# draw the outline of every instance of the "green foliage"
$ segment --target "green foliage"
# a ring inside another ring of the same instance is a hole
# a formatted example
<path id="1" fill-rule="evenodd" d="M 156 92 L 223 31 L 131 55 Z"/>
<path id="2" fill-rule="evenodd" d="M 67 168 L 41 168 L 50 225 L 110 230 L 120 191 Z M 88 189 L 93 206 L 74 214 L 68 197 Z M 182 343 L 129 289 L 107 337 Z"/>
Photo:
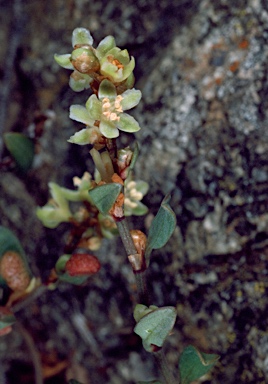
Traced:
<path id="1" fill-rule="evenodd" d="M 20 133 L 11 132 L 4 134 L 4 141 L 7 148 L 14 159 L 20 171 L 26 172 L 30 169 L 33 161 L 34 155 L 34 143 L 31 139 Z"/>
<path id="2" fill-rule="evenodd" d="M 198 379 L 210 371 L 210 370 L 215 364 L 218 360 L 219 356 L 215 354 L 208 354 L 198 351 L 195 347 L 190 345 L 190 346 L 186 347 L 180 357 L 179 362 L 180 384 L 189 384 L 194 381 Z"/>
<path id="3" fill-rule="evenodd" d="M 93 202 L 100 212 L 104 215 L 108 213 L 113 206 L 121 191 L 122 187 L 122 185 L 118 183 L 111 183 L 109 184 L 105 184 L 97 187 L 89 191 L 90 198 L 91 198 Z"/>
<path id="4" fill-rule="evenodd" d="M 155 345 L 159 347 L 162 347 L 165 340 L 173 328 L 176 318 L 176 309 L 173 307 L 166 307 L 158 308 L 154 306 L 151 306 L 151 311 L 140 318 L 133 331 L 142 338 L 144 348 L 149 352 L 152 352 L 152 345 Z M 137 317 L 137 311 L 136 313 L 136 319 Z M 139 317 L 142 315 L 139 313 Z"/>
<path id="5" fill-rule="evenodd" d="M 162 202 L 159 210 L 153 221 L 149 230 L 148 238 L 147 243 L 145 255 L 148 263 L 151 252 L 154 249 L 158 249 L 164 246 L 170 238 L 175 228 L 176 224 L 176 217 L 174 213 L 169 204 L 170 196 L 166 196 Z"/>

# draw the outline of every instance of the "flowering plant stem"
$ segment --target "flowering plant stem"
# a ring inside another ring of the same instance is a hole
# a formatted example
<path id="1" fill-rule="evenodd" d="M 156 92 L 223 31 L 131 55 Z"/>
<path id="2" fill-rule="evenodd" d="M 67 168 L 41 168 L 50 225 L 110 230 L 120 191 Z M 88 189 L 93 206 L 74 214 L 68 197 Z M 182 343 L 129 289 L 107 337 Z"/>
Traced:
<path id="1" fill-rule="evenodd" d="M 174 377 L 168 365 L 165 354 L 164 355 L 163 350 L 161 347 L 161 349 L 153 354 L 158 365 L 160 371 L 164 380 L 164 383 L 167 384 L 179 384 L 179 380 L 174 378 Z"/>
<path id="2" fill-rule="evenodd" d="M 117 222 L 117 227 L 126 252 L 128 256 L 137 254 L 137 251 L 133 242 L 128 226 L 126 218 L 122 220 Z M 133 272 L 135 277 L 137 288 L 139 298 L 139 302 L 143 304 L 148 306 L 149 304 L 149 298 L 146 279 L 146 268 L 145 270 L 135 271 L 133 268 Z"/>

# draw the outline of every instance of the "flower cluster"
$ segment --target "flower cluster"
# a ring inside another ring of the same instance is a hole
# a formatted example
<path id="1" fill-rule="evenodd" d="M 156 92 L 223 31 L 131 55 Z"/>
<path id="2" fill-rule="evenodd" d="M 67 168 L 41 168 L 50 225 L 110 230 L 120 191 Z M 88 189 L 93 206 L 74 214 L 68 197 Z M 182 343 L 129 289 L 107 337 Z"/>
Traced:
<path id="1" fill-rule="evenodd" d="M 109 80 L 121 89 L 128 89 L 133 87 L 134 81 L 133 71 L 135 66 L 135 61 L 133 57 L 130 57 L 128 51 L 116 47 L 115 40 L 112 36 L 108 36 L 101 41 L 97 48 L 92 47 L 93 39 L 89 31 L 84 28 L 77 28 L 73 31 L 72 40 L 72 45 L 74 49 L 71 54 L 65 54 L 61 55 L 55 54 L 54 58 L 59 65 L 67 69 L 73 70 L 70 80 L 70 86 L 73 90 L 78 92 L 88 88 L 93 81 L 100 82 L 105 78 Z"/>
<path id="2" fill-rule="evenodd" d="M 134 58 L 129 56 L 128 51 L 116 47 L 114 37 L 108 36 L 102 40 L 96 49 L 92 46 L 93 40 L 89 31 L 83 28 L 76 28 L 73 33 L 72 43 L 74 49 L 71 54 L 55 55 L 56 62 L 64 68 L 73 69 L 73 72 L 70 78 L 70 85 L 73 90 L 80 91 L 91 87 L 94 93 L 86 102 L 86 106 L 78 105 L 74 105 L 70 107 L 70 118 L 86 125 L 86 127 L 78 132 L 69 139 L 69 142 L 75 143 L 80 145 L 91 144 L 98 149 L 105 145 L 105 138 L 111 139 L 119 136 L 119 130 L 126 132 L 137 132 L 140 128 L 138 122 L 124 111 L 128 110 L 136 106 L 139 102 L 141 98 L 141 91 L 132 88 L 134 84 L 134 78 L 133 71 L 135 64 Z"/>

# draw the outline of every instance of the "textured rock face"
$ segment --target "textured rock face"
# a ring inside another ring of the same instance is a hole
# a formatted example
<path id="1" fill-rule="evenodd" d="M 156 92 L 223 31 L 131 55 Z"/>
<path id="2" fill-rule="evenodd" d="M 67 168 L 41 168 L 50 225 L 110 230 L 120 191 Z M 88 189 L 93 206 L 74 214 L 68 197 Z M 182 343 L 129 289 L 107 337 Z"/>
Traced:
<path id="1" fill-rule="evenodd" d="M 1 175 L 1 196 L 0 207 L 2 224 L 11 226 L 20 236 L 35 263 L 34 245 L 40 240 L 39 250 L 43 259 L 56 258 L 62 245 L 59 235 L 44 232 L 33 218 L 34 204 L 45 203 L 47 181 L 52 179 L 69 184 L 74 175 L 80 176 L 90 165 L 87 153 L 65 143 L 76 127 L 68 120 L 68 105 L 85 101 L 84 94 L 74 94 L 67 88 L 68 74 L 53 63 L 53 54 L 69 52 L 71 30 L 78 26 L 89 27 L 97 43 L 107 34 L 114 35 L 119 46 L 127 46 L 136 59 L 137 88 L 143 91 L 142 103 L 133 113 L 143 128 L 137 135 L 141 150 L 135 175 L 150 183 L 152 189 L 145 201 L 155 213 L 164 195 L 171 192 L 171 203 L 177 215 L 178 225 L 172 240 L 164 251 L 156 254 L 150 270 L 152 296 L 157 305 L 172 304 L 177 306 L 179 318 L 174 336 L 170 341 L 170 361 L 176 363 L 175 352 L 180 352 L 184 344 L 193 343 L 202 349 L 222 354 L 221 361 L 207 380 L 211 383 L 262 383 L 268 380 L 267 363 L 266 317 L 267 267 L 268 190 L 267 71 L 268 8 L 266 1 L 183 1 L 176 5 L 166 0 L 159 1 L 157 9 L 154 1 L 123 2 L 95 1 L 55 1 L 49 2 L 16 2 L 20 30 L 10 29 L 13 9 L 11 4 L 1 5 L 6 13 L 1 34 L 1 72 L 6 74 L 5 58 L 14 35 L 18 40 L 12 76 L 3 76 L 2 83 L 9 88 L 8 107 L 6 102 L 5 129 L 26 130 L 35 113 L 53 109 L 58 119 L 46 129 L 34 170 L 22 180 L 12 174 Z M 36 305 L 21 315 L 26 325 L 34 309 L 37 316 L 30 331 L 36 337 L 38 346 L 48 354 L 53 350 L 73 368 L 77 362 L 93 372 L 91 382 L 133 382 L 144 379 L 147 371 L 153 377 L 153 364 L 143 365 L 136 340 L 131 339 L 132 326 L 130 302 L 132 277 L 121 250 L 114 245 L 105 249 L 118 255 L 109 259 L 104 252 L 102 257 L 103 267 L 98 277 L 87 287 L 79 289 L 63 286 L 57 291 L 40 299 L 39 310 Z M 23 361 L 19 336 L 10 334 L 10 345 L 18 349 L 18 358 Z M 11 184 L 21 191 L 20 199 L 14 200 Z M 8 373 L 14 362 L 12 354 L 5 364 Z M 52 262 L 36 262 L 48 271 Z M 68 349 L 75 350 L 75 359 L 65 353 Z M 34 237 L 29 240 L 29 228 L 34 228 Z M 41 323 L 44 335 L 38 338 Z M 26 224 L 21 226 L 22 214 Z M 71 314 L 67 321 L 66 312 Z"/>

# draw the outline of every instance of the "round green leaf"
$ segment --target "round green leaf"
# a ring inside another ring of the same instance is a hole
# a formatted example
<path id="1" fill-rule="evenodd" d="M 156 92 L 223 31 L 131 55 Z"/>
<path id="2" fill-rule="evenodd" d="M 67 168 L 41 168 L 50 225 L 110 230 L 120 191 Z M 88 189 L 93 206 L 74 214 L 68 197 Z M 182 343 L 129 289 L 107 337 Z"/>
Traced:
<path id="1" fill-rule="evenodd" d="M 4 133 L 4 141 L 7 148 L 14 159 L 17 165 L 22 172 L 27 172 L 30 168 L 32 164 L 34 156 L 34 142 L 23 134 L 19 133 L 11 132 L 13 133 Z"/>
<path id="2" fill-rule="evenodd" d="M 173 328 L 176 318 L 176 309 L 173 307 L 163 307 L 154 310 L 142 317 L 136 325 L 133 331 L 137 334 L 142 338 L 144 347 L 147 351 L 151 352 L 151 344 L 161 347 L 166 339 L 170 332 Z"/>
<path id="3" fill-rule="evenodd" d="M 198 351 L 194 346 L 190 345 L 185 348 L 180 357 L 179 362 L 180 384 L 189 384 L 194 381 L 198 379 L 207 373 L 215 364 L 218 360 L 219 356 L 215 354 L 208 354 Z"/>

